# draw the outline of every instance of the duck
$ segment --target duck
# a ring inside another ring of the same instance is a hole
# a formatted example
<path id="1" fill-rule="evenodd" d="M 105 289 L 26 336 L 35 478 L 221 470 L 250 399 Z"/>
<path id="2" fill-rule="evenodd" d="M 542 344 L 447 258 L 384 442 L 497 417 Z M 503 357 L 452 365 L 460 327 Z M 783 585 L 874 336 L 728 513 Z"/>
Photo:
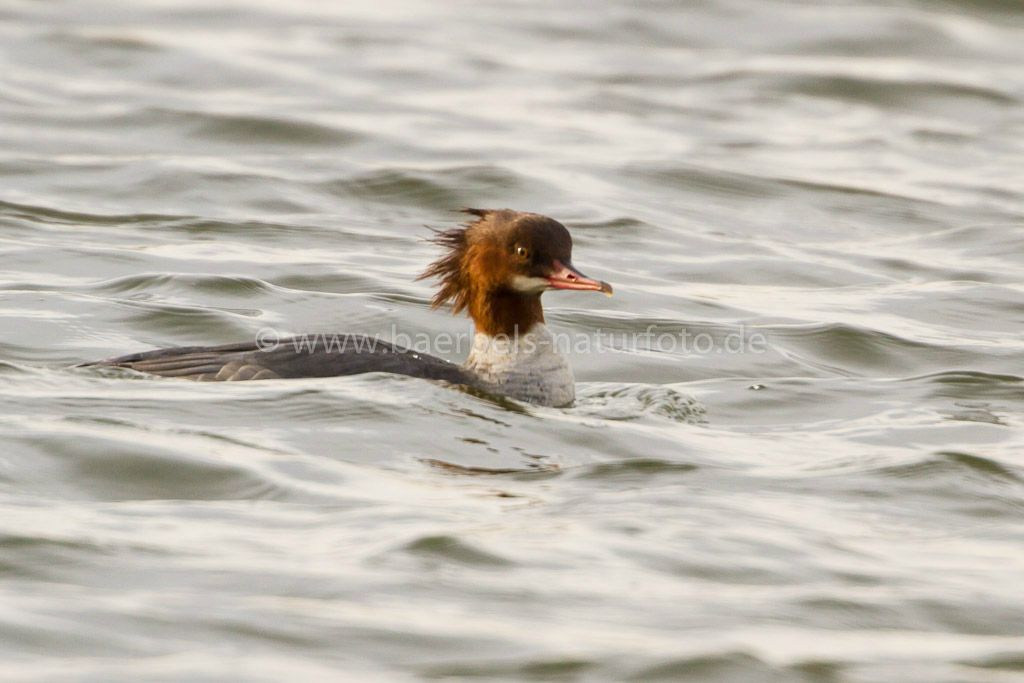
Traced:
<path id="1" fill-rule="evenodd" d="M 557 336 L 546 326 L 541 296 L 549 290 L 589 291 L 612 295 L 614 289 L 607 282 L 587 277 L 572 264 L 572 238 L 564 224 L 541 214 L 511 210 L 466 208 L 469 220 L 454 228 L 435 231 L 429 240 L 444 251 L 417 279 L 437 279 L 437 290 L 430 303 L 433 310 L 448 305 L 454 314 L 467 313 L 474 325 L 472 345 L 462 365 L 363 334 L 318 334 L 214 346 L 188 346 L 157 349 L 83 364 L 89 367 L 120 368 L 155 376 L 202 381 L 241 381 L 344 376 L 373 372 L 384 372 L 459 385 L 537 405 L 563 407 L 575 402 L 575 380 L 567 358 L 560 352 Z"/>

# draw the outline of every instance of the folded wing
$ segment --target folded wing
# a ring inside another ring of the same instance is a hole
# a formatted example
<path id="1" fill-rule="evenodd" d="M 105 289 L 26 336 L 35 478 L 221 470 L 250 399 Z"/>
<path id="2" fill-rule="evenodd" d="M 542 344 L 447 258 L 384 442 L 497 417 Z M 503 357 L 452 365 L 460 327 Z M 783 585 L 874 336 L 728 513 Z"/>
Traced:
<path id="1" fill-rule="evenodd" d="M 385 372 L 473 386 L 477 384 L 475 377 L 459 366 L 437 357 L 398 347 L 392 344 L 362 335 L 319 335 L 281 339 L 274 348 L 262 349 L 253 342 L 209 347 L 195 346 L 170 348 L 138 353 L 87 364 L 83 366 L 122 367 L 154 375 L 204 381 L 227 381 L 340 376 L 374 372 Z"/>

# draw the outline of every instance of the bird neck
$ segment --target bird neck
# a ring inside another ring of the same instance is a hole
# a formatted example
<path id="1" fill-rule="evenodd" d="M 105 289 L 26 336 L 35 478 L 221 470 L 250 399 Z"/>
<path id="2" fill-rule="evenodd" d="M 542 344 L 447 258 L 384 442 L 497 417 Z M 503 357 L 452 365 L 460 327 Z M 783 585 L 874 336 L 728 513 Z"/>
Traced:
<path id="1" fill-rule="evenodd" d="M 544 323 L 544 316 L 539 294 L 527 295 L 507 289 L 499 289 L 485 292 L 475 292 L 469 302 L 469 313 L 474 322 L 477 333 L 493 337 L 505 336 L 514 337 L 527 334 L 538 324 Z"/>

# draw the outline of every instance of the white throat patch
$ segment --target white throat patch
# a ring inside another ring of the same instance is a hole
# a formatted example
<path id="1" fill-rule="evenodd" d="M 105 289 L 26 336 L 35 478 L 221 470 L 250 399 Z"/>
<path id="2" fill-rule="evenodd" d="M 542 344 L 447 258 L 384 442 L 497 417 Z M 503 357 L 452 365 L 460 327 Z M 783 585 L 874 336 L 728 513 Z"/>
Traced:
<path id="1" fill-rule="evenodd" d="M 515 275 L 512 279 L 511 284 L 511 288 L 518 292 L 526 294 L 538 294 L 546 290 L 550 285 L 548 279 L 539 277 L 531 277 L 520 275 Z"/>

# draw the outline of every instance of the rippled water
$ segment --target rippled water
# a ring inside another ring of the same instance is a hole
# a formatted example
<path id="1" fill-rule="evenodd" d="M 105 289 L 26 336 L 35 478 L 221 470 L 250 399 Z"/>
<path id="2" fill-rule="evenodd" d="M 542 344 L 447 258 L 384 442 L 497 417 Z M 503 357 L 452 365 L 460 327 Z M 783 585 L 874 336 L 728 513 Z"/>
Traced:
<path id="1" fill-rule="evenodd" d="M 744 1 L 597 3 L 46 2 L 8 0 L 0 10 L 0 609 L 0 650 L 5 680 L 269 680 L 462 678 L 741 681 L 1015 681 L 1024 678 L 1024 13 L 1016 0 L 857 2 Z M 463 205 L 538 210 L 571 226 L 579 267 L 616 285 L 614 299 L 565 292 L 544 297 L 553 329 L 606 342 L 573 356 L 580 400 L 568 410 L 526 406 L 387 375 L 210 385 L 67 368 L 78 362 L 159 346 L 250 340 L 258 330 L 467 334 L 468 321 L 429 310 L 430 283 L 412 281 L 434 254 L 423 225 L 450 226 Z M 710 339 L 714 348 L 667 347 L 640 333 Z M 759 352 L 722 349 L 734 336 L 766 340 Z"/>

